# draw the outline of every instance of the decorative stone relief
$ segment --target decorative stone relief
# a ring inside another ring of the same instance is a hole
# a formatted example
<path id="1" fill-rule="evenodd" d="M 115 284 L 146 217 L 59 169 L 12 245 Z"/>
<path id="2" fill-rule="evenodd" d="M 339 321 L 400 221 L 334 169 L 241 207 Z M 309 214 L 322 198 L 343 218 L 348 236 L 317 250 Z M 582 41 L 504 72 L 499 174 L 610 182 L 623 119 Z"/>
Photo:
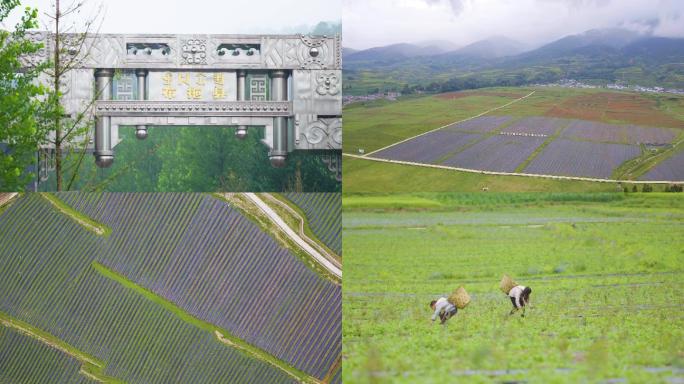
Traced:
<path id="1" fill-rule="evenodd" d="M 230 102 L 170 102 L 145 100 L 141 101 L 103 101 L 96 101 L 95 112 L 97 116 L 126 116 L 149 115 L 188 116 L 208 116 L 212 115 L 225 116 L 290 116 L 292 107 L 290 102 L 286 101 L 240 102 L 234 101 Z"/>
<path id="2" fill-rule="evenodd" d="M 207 62 L 207 41 L 203 39 L 187 39 L 182 41 L 181 53 L 182 64 L 193 65 L 201 64 L 206 66 Z"/>
<path id="3" fill-rule="evenodd" d="M 299 114 L 326 115 L 341 115 L 342 111 L 342 100 L 341 83 L 342 75 L 340 70 L 293 70 L 293 93 L 294 113 Z"/>
<path id="4" fill-rule="evenodd" d="M 42 44 L 42 47 L 36 52 L 30 55 L 26 55 L 22 57 L 22 63 L 27 66 L 34 67 L 43 62 L 47 61 L 48 57 L 48 49 L 47 32 L 31 31 L 27 31 L 25 35 L 27 39 L 31 40 L 32 42 Z"/>
<path id="5" fill-rule="evenodd" d="M 337 72 L 319 72 L 316 78 L 317 87 L 316 88 L 316 92 L 320 95 L 333 95 L 331 96 L 337 95 L 340 91 L 339 85 L 340 81 Z"/>
<path id="6" fill-rule="evenodd" d="M 268 78 L 264 73 L 259 75 L 252 75 L 248 76 L 249 100 L 256 101 L 263 101 L 267 100 Z"/>
<path id="7" fill-rule="evenodd" d="M 328 118 L 319 118 L 314 115 L 296 115 L 295 120 L 295 131 L 297 135 L 295 139 L 295 149 L 318 150 L 341 149 L 342 141 L 342 121 L 340 117 Z"/>

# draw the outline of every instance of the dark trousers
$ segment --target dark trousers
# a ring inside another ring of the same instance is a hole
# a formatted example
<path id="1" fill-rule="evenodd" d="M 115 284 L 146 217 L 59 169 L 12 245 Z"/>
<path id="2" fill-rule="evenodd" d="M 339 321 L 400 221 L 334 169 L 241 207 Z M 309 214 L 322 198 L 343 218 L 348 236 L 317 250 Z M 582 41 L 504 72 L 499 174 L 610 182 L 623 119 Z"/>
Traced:
<path id="1" fill-rule="evenodd" d="M 450 310 L 442 312 L 440 315 L 441 324 L 443 324 L 450 318 L 457 314 L 457 309 L 454 305 Z"/>

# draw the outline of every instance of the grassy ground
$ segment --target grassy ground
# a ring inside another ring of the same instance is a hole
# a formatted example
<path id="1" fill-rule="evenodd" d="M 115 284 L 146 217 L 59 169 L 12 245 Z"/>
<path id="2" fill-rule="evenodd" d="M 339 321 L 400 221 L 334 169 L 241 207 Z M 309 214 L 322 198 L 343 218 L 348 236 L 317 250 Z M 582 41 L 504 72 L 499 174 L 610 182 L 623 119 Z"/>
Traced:
<path id="1" fill-rule="evenodd" d="M 360 149 L 367 153 L 418 134 L 467 117 L 476 115 L 493 107 L 500 106 L 530 92 L 533 88 L 492 88 L 462 93 L 412 97 L 394 102 L 380 101 L 352 104 L 344 108 L 345 130 L 344 152 L 358 154 Z M 678 129 L 684 132 L 684 98 L 671 95 L 656 95 L 621 92 L 610 92 L 599 89 L 537 88 L 534 95 L 492 113 L 494 115 L 508 115 L 516 117 L 537 116 L 559 117 L 597 121 L 615 124 L 631 124 L 659 126 Z M 486 186 L 504 191 L 596 191 L 615 190 L 614 185 L 598 183 L 552 181 L 539 178 L 522 178 L 502 176 L 487 176 L 449 171 L 379 163 L 345 158 L 343 192 L 370 192 L 374 191 L 397 192 L 416 190 L 435 191 L 474 191 Z M 630 177 L 645 173 L 644 163 L 650 168 L 667 157 L 662 156 L 649 160 L 649 155 L 634 161 L 630 168 L 638 167 L 628 172 Z M 406 185 L 420 185 L 420 190 Z M 621 167 L 620 175 L 626 174 Z"/>
<path id="2" fill-rule="evenodd" d="M 523 90 L 516 89 L 510 96 L 480 95 L 474 92 L 472 97 L 453 99 L 447 99 L 436 96 L 431 96 L 409 99 L 395 102 L 379 101 L 352 104 L 344 109 L 344 136 L 343 151 L 357 154 L 359 149 L 363 149 L 366 153 L 415 135 L 478 114 L 491 108 L 503 105 L 519 97 Z"/>
<path id="3" fill-rule="evenodd" d="M 345 157 L 343 163 L 343 172 L 344 176 L 343 193 L 368 192 L 393 192 L 397 193 L 414 191 L 441 192 L 453 191 L 462 192 L 471 192 L 480 191 L 486 187 L 490 191 L 543 192 L 581 192 L 618 191 L 618 183 L 605 183 L 511 176 L 499 176 L 420 167 L 405 165 L 385 163 Z"/>
<path id="4" fill-rule="evenodd" d="M 625 379 L 631 382 L 660 382 L 684 380 L 684 287 L 680 284 L 684 274 L 684 200 L 681 195 L 655 194 L 422 194 L 398 195 L 351 195 L 344 198 L 345 287 L 343 304 L 344 382 L 499 382 L 523 380 L 527 382 L 592 382 L 610 379 Z M 471 304 L 443 327 L 430 321 L 429 301 L 447 293 L 463 284 L 472 296 Z M 531 305 L 526 317 L 508 316 L 512 304 L 497 286 L 503 273 L 532 288 Z"/>

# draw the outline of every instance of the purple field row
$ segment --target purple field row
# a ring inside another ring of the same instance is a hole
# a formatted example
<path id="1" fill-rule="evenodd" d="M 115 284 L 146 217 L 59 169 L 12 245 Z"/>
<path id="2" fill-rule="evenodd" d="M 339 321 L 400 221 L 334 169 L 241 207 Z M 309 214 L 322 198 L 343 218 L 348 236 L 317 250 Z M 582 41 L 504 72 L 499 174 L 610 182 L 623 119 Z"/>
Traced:
<path id="1" fill-rule="evenodd" d="M 650 144 L 661 145 L 670 143 L 675 138 L 676 134 L 672 129 L 629 125 L 622 126 L 581 120 L 572 120 L 568 126 L 563 131 L 561 137 L 603 142 L 619 143 L 628 144 Z"/>
<path id="2" fill-rule="evenodd" d="M 112 235 L 103 245 L 98 258 L 102 263 L 175 303 L 192 314 L 229 331 L 238 337 L 321 379 L 341 352 L 341 287 L 320 277 L 251 221 L 227 203 L 207 195 L 193 194 L 110 194 L 94 195 L 66 193 L 59 195 L 67 204 L 112 228 Z"/>
<path id="3" fill-rule="evenodd" d="M 92 263 L 106 253 L 107 244 L 115 235 L 105 238 L 96 235 L 56 209 L 52 204 L 38 194 L 27 194 L 20 197 L 0 215 L 0 243 L 13 245 L 0 249 L 0 311 L 45 331 L 103 362 L 105 375 L 113 376 L 123 382 L 159 384 L 173 382 L 202 383 L 248 383 L 255 382 L 292 383 L 291 378 L 283 372 L 232 347 L 222 343 L 211 333 L 185 321 L 169 310 L 119 282 L 98 272 Z M 60 381 L 57 370 L 40 379 L 44 364 L 32 362 L 30 375 L 34 380 L 0 380 L 0 382 L 77 383 L 81 380 Z M 198 194 L 181 196 L 165 195 L 181 211 L 180 204 L 187 203 L 191 210 L 203 196 Z M 137 253 L 137 258 L 150 266 L 166 258 L 150 251 Z M 7 372 L 3 366 L 3 353 L 14 346 L 0 341 L 0 379 Z M 154 194 L 137 194 L 148 196 L 136 202 L 148 205 L 151 210 L 159 207 L 152 203 Z M 93 203 L 114 203 L 98 194 L 89 194 Z M 138 235 L 145 236 L 146 232 L 161 234 L 152 225 L 144 229 L 138 226 Z M 160 225 L 174 227 L 173 216 L 166 211 L 163 216 L 171 220 Z M 146 217 L 134 215 L 131 221 L 145 222 Z M 40 229 L 36 230 L 36 218 L 40 218 Z M 23 356 L 30 362 L 32 356 Z"/>
<path id="4" fill-rule="evenodd" d="M 658 164 L 639 179 L 642 180 L 657 180 L 680 181 L 684 181 L 684 151 L 680 151 L 680 152 Z"/>
<path id="5" fill-rule="evenodd" d="M 518 165 L 527 159 L 546 139 L 542 137 L 529 137 L 498 135 L 494 135 L 472 146 L 444 161 L 443 164 L 456 167 L 501 172 L 514 172 Z"/>
<path id="6" fill-rule="evenodd" d="M 469 132 L 484 133 L 488 133 L 494 130 L 503 124 L 511 120 L 513 118 L 509 116 L 482 116 L 477 118 L 472 119 L 446 127 L 445 130 L 452 131 Z"/>
<path id="7" fill-rule="evenodd" d="M 528 117 L 517 121 L 503 130 L 504 133 L 515 133 L 536 134 L 550 136 L 554 134 L 558 128 L 567 123 L 567 119 L 540 117 Z"/>
<path id="8" fill-rule="evenodd" d="M 631 145 L 598 143 L 584 141 L 580 142 L 564 139 L 557 139 L 552 142 L 537 156 L 533 159 L 523 172 L 527 173 L 602 178 L 610 178 L 614 169 L 624 162 L 640 155 L 641 151 L 639 147 Z"/>
<path id="9" fill-rule="evenodd" d="M 461 148 L 466 145 L 479 139 L 483 136 L 479 134 L 450 131 L 445 129 L 429 133 L 378 152 L 372 155 L 375 157 L 396 160 L 424 163 L 433 163 L 442 157 Z"/>

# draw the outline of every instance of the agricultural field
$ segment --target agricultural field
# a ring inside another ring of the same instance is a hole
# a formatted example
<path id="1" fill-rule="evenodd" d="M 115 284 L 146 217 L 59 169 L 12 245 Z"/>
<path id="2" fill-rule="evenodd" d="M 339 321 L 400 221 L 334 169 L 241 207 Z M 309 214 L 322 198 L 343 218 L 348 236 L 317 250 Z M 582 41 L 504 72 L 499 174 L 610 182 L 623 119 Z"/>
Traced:
<path id="1" fill-rule="evenodd" d="M 283 193 L 284 196 L 302 210 L 307 219 L 310 228 L 314 235 L 322 241 L 326 246 L 337 254 L 342 256 L 341 196 L 341 193 Z"/>
<path id="2" fill-rule="evenodd" d="M 425 194 L 345 195 L 343 206 L 345 269 L 343 348 L 345 382 L 509 382 L 544 383 L 607 382 L 681 382 L 684 378 L 684 298 L 684 200 L 673 194 L 584 194 L 474 194 Z M 443 327 L 430 321 L 429 301 L 446 295 L 462 284 L 470 294 L 472 301 Z M 531 303 L 524 318 L 518 313 L 510 317 L 511 302 L 498 288 L 503 273 L 532 288 Z"/>
<path id="3" fill-rule="evenodd" d="M 440 185 L 440 179 L 469 179 L 464 172 L 443 167 L 467 169 L 476 172 L 483 171 L 621 180 L 656 180 L 655 175 L 674 176 L 669 181 L 684 181 L 677 170 L 684 167 L 683 158 L 675 155 L 684 151 L 684 97 L 669 95 L 656 95 L 589 89 L 540 88 L 500 88 L 409 98 L 395 102 L 373 102 L 353 104 L 345 108 L 345 153 L 372 158 L 438 166 L 443 168 L 408 170 L 416 165 L 400 165 L 408 173 L 429 172 L 437 177 L 420 177 L 429 180 L 427 191 L 469 191 L 475 189 L 462 184 L 449 188 L 430 188 L 431 181 Z M 344 192 L 367 192 L 375 190 L 363 181 L 378 177 L 394 165 L 387 163 L 363 166 L 357 163 L 370 160 L 346 157 Z M 493 184 L 508 187 L 497 191 L 548 191 L 549 183 L 543 182 L 541 177 L 517 178 L 507 175 L 495 175 Z M 384 190 L 390 192 L 404 191 L 402 179 L 384 185 Z M 562 182 L 552 186 L 552 191 L 572 191 L 578 188 L 560 189 Z M 613 183 L 608 188 L 599 186 L 589 189 L 618 189 Z M 661 171 L 649 172 L 667 160 Z"/>
<path id="4" fill-rule="evenodd" d="M 252 219 L 228 202 L 206 194 L 103 194 L 61 193 L 54 195 L 27 194 L 13 199 L 0 214 L 0 244 L 14 245 L 0 247 L 0 318 L 2 331 L 23 329 L 25 334 L 68 355 L 49 358 L 67 367 L 76 356 L 82 377 L 96 381 L 142 383 L 189 382 L 309 382 L 323 380 L 333 382 L 338 370 L 341 347 L 341 290 L 339 284 L 317 274 Z M 14 379 L 40 374 L 46 365 L 36 362 L 34 373 L 17 359 L 7 372 L 18 372 Z M 22 351 L 38 361 L 46 352 L 26 341 Z M 0 356 L 19 345 L 0 343 Z"/>

